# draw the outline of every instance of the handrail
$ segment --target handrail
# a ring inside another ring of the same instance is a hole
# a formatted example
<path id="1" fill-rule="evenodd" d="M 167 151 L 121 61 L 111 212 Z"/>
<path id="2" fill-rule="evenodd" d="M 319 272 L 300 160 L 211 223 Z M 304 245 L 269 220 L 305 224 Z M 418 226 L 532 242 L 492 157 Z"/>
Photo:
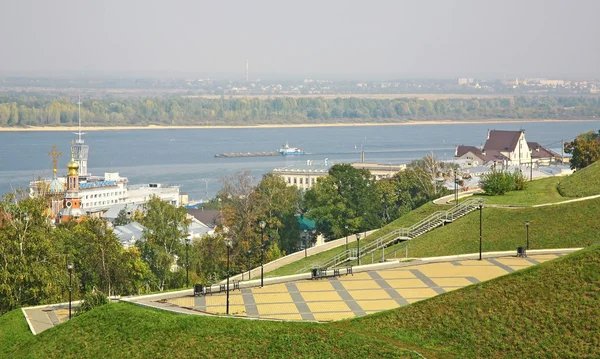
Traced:
<path id="1" fill-rule="evenodd" d="M 477 208 L 481 200 L 474 199 L 470 199 L 443 211 L 436 211 L 420 221 L 407 228 L 405 227 L 397 229 L 387 233 L 363 246 L 361 249 L 361 257 L 371 253 L 373 251 L 387 246 L 399 238 L 404 238 L 411 239 L 421 234 L 426 233 L 442 224 L 445 221 L 451 221 L 469 213 Z M 353 248 L 344 251 L 323 262 L 310 264 L 302 269 L 301 272 L 305 272 L 315 267 L 322 268 L 329 268 L 349 260 L 352 256 L 358 256 L 357 249 Z"/>

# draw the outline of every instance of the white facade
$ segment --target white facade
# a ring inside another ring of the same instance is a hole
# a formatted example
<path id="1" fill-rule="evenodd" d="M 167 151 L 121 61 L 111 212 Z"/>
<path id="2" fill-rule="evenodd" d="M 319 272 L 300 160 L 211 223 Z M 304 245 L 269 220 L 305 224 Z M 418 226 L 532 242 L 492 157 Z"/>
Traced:
<path id="1" fill-rule="evenodd" d="M 298 188 L 298 190 L 306 191 L 316 184 L 318 178 L 328 176 L 328 171 L 323 169 L 322 170 L 302 169 L 293 169 L 277 168 L 273 170 L 273 173 L 280 176 L 288 186 L 294 186 Z"/>

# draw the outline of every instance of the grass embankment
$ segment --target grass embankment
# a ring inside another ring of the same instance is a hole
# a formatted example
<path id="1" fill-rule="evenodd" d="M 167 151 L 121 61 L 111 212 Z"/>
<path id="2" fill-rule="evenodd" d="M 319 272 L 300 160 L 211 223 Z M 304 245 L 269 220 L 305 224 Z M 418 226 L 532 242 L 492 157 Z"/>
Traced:
<path id="1" fill-rule="evenodd" d="M 375 338 L 367 332 L 363 333 L 315 323 L 291 323 L 181 315 L 159 310 L 140 307 L 129 303 L 118 303 L 100 307 L 31 338 L 14 338 L 20 342 L 12 346 L 0 348 L 0 357 L 5 358 L 194 358 L 202 357 L 219 358 L 292 358 L 303 357 L 326 358 L 346 358 L 349 352 L 355 357 L 419 358 L 417 354 L 401 347 L 394 340 Z M 8 327 L 0 330 L 8 332 L 14 327 L 21 327 L 25 321 L 21 314 L 19 322 L 14 322 Z"/>
<path id="2" fill-rule="evenodd" d="M 564 196 L 559 193 L 557 186 L 561 179 L 561 177 L 547 177 L 549 178 L 538 179 L 533 181 L 527 182 L 527 186 L 524 190 L 518 191 L 512 191 L 500 196 L 491 196 L 483 194 L 478 194 L 471 197 L 466 197 L 462 200 L 467 200 L 473 198 L 480 198 L 484 199 L 486 204 L 495 204 L 517 206 L 528 206 L 547 203 L 554 203 L 571 199 L 569 196 Z"/>
<path id="3" fill-rule="evenodd" d="M 386 234 L 399 228 L 408 227 L 416 223 L 437 211 L 448 209 L 443 206 L 437 206 L 432 203 L 428 203 L 403 216 L 365 238 L 360 240 L 361 247 Z M 317 266 L 321 263 L 345 251 L 346 247 L 344 245 L 324 252 L 307 257 L 284 266 L 264 274 L 269 277 L 289 275 L 296 274 L 304 268 L 314 265 Z M 357 248 L 357 242 L 350 242 L 348 248 Z"/>
<path id="4" fill-rule="evenodd" d="M 596 245 L 570 255 L 499 278 L 442 295 L 401 308 L 349 321 L 331 324 L 342 328 L 351 327 L 358 331 L 368 331 L 401 341 L 411 342 L 423 347 L 450 351 L 463 358 L 600 358 L 600 254 L 600 246 Z"/>
<path id="5" fill-rule="evenodd" d="M 24 317 L 21 309 L 16 309 L 0 316 L 0 358 L 11 358 L 7 353 L 20 350 L 28 345 L 26 344 L 35 337 L 32 334 Z"/>
<path id="6" fill-rule="evenodd" d="M 572 197 L 583 197 L 596 195 L 600 194 L 600 161 L 598 161 L 585 168 L 577 171 L 561 180 L 558 186 L 558 190 L 563 196 Z"/>
<path id="7" fill-rule="evenodd" d="M 579 202 L 534 208 L 484 208 L 482 212 L 482 244 L 483 252 L 493 251 L 514 250 L 519 246 L 526 246 L 526 232 L 525 221 L 530 220 L 529 233 L 530 249 L 540 249 L 582 247 L 587 246 L 600 241 L 600 222 L 598 215 L 600 211 L 600 198 Z M 474 253 L 479 251 L 479 211 L 476 210 L 452 223 L 429 232 L 409 241 L 409 257 L 424 257 Z M 391 259 L 395 250 L 402 248 L 407 244 L 402 243 L 386 249 L 386 257 Z"/>
<path id="8" fill-rule="evenodd" d="M 319 358 L 376 357 L 417 358 L 415 350 L 428 358 L 498 358 L 502 357 L 529 358 L 551 357 L 560 358 L 598 358 L 600 352 L 600 245 L 502 277 L 445 294 L 404 307 L 360 318 L 327 324 L 276 322 L 180 315 L 125 303 L 106 305 L 42 333 L 36 337 L 24 335 L 25 321 L 20 311 L 10 312 L 0 319 L 0 356 L 10 358 L 145 358 L 165 357 L 176 358 L 203 357 L 270 358 L 308 357 Z"/>

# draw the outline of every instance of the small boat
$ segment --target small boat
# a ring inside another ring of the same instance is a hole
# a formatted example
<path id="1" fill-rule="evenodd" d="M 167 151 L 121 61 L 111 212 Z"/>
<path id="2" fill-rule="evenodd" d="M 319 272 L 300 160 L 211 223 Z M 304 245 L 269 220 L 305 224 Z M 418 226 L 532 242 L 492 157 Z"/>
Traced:
<path id="1" fill-rule="evenodd" d="M 288 143 L 287 142 L 282 146 L 284 147 L 280 148 L 278 152 L 282 155 L 301 155 L 305 154 L 305 152 L 299 148 L 289 147 Z"/>

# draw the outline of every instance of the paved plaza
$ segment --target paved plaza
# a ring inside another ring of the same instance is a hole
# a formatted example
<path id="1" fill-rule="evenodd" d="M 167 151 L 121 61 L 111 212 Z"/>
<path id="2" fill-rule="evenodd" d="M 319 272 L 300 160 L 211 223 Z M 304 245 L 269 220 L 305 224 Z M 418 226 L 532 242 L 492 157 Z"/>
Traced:
<path id="1" fill-rule="evenodd" d="M 562 254 L 535 254 L 526 258 L 509 256 L 476 260 L 461 260 L 433 263 L 418 263 L 391 269 L 375 270 L 323 279 L 303 280 L 267 285 L 262 288 L 258 287 L 244 288 L 230 292 L 230 315 L 266 319 L 320 321 L 332 321 L 361 316 L 409 304 L 470 285 L 491 279 L 556 258 Z M 215 314 L 226 314 L 226 297 L 225 293 L 203 296 L 187 296 L 162 300 L 163 304 L 178 307 L 181 311 L 190 310 Z"/>

